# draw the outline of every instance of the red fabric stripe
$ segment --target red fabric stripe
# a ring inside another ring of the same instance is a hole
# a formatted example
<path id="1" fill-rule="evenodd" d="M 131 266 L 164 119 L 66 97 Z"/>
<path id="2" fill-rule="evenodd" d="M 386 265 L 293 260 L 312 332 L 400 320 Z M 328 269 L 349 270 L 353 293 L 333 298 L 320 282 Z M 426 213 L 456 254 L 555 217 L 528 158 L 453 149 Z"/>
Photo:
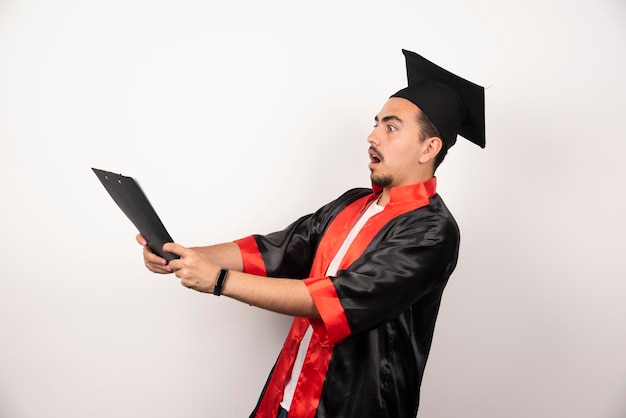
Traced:
<path id="1" fill-rule="evenodd" d="M 289 417 L 302 418 L 314 418 L 318 407 L 325 379 L 334 348 L 334 344 L 327 344 L 317 338 L 321 335 L 316 331 L 312 335 L 301 373 L 299 377 L 289 412 Z M 314 329 L 324 330 L 323 325 L 318 319 L 310 322 Z"/>
<path id="2" fill-rule="evenodd" d="M 316 332 L 323 343 L 328 343 L 335 344 L 350 335 L 350 329 L 344 311 L 332 282 L 327 276 L 320 278 L 310 278 L 303 281 L 307 287 L 321 316 L 322 320 L 314 327 Z"/>
<path id="3" fill-rule="evenodd" d="M 325 277 L 329 265 L 349 233 L 361 214 L 374 197 L 374 195 L 368 195 L 353 202 L 340 212 L 330 224 L 323 236 L 318 247 L 309 277 Z"/>
<path id="4" fill-rule="evenodd" d="M 304 279 L 308 289 L 314 291 L 311 295 L 322 316 L 322 321 L 314 320 L 310 321 L 314 331 L 296 388 L 289 412 L 291 416 L 298 418 L 314 418 L 320 399 L 324 382 L 334 347 L 334 343 L 344 338 L 350 334 L 349 326 L 342 306 L 329 278 L 324 277 L 330 263 L 350 231 L 369 202 L 373 199 L 375 195 L 369 195 L 357 200 L 349 205 L 335 217 L 329 226 L 320 242 L 313 264 L 310 276 L 314 279 Z"/>
<path id="5" fill-rule="evenodd" d="M 374 195 L 368 195 L 353 202 L 337 215 L 328 228 L 321 240 L 311 270 L 310 279 L 306 279 L 305 283 L 323 320 L 327 335 L 318 337 L 328 342 L 336 343 L 349 335 L 350 331 L 345 313 L 330 279 L 324 277 L 329 265 L 361 214 L 374 197 Z"/>
<path id="6" fill-rule="evenodd" d="M 268 383 L 256 413 L 255 418 L 275 418 L 277 414 L 279 406 L 283 396 L 285 383 L 291 373 L 299 345 L 310 322 L 303 318 L 295 318 Z M 297 417 L 294 413 L 292 416 Z"/>
<path id="7" fill-rule="evenodd" d="M 265 265 L 260 252 L 256 241 L 253 236 L 250 236 L 234 241 L 239 247 L 244 265 L 244 272 L 255 275 L 263 276 L 267 276 Z"/>

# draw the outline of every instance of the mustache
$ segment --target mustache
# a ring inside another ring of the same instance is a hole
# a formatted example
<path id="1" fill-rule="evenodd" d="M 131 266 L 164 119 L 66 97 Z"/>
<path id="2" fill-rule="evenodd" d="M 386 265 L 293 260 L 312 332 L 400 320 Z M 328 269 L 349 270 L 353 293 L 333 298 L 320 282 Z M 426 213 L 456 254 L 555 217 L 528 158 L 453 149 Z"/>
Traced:
<path id="1" fill-rule="evenodd" d="M 370 145 L 369 150 L 372 154 L 373 154 L 381 161 L 383 161 L 384 158 L 380 152 L 374 145 Z"/>

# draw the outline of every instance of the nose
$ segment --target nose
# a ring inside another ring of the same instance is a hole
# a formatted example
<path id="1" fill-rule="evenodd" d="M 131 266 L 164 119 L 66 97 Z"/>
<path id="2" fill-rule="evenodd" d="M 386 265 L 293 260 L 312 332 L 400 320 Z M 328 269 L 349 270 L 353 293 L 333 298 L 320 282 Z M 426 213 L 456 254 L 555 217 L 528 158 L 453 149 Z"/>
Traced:
<path id="1" fill-rule="evenodd" d="M 379 144 L 379 140 L 377 135 L 377 131 L 376 128 L 374 128 L 367 138 L 367 142 L 371 145 L 375 145 Z"/>

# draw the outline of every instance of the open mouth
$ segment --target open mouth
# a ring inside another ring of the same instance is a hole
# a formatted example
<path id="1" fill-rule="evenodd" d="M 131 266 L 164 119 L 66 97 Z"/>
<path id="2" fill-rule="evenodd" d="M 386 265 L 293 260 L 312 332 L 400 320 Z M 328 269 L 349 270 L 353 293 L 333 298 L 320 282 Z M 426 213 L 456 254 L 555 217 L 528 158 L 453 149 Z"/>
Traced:
<path id="1" fill-rule="evenodd" d="M 369 154 L 370 162 L 374 164 L 380 163 L 383 159 L 382 156 L 377 149 L 376 150 L 373 146 L 369 148 Z"/>

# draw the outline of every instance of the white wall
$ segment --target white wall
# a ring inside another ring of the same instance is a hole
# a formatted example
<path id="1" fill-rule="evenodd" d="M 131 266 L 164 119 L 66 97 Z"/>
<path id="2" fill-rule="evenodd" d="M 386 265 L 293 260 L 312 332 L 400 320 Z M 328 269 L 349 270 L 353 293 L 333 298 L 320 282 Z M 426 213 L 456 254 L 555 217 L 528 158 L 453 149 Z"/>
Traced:
<path id="1" fill-rule="evenodd" d="M 114 205 L 89 168 L 96 167 L 138 177 L 174 238 L 185 246 L 213 243 L 277 229 L 337 196 L 347 188 L 368 185 L 366 136 L 385 98 L 406 84 L 401 47 L 413 50 L 475 82 L 487 86 L 487 149 L 460 140 L 438 172 L 440 191 L 462 227 L 462 256 L 445 294 L 422 392 L 421 417 L 618 418 L 626 416 L 626 270 L 622 264 L 626 229 L 624 102 L 626 95 L 626 4 L 620 0 L 568 1 L 376 1 L 256 2 L 154 1 L 4 0 L 0 5 L 0 255 L 0 418 L 201 417 L 243 417 L 252 409 L 288 328 L 288 318 L 182 288 L 175 278 L 152 275 L 144 269 L 132 225 Z"/>

